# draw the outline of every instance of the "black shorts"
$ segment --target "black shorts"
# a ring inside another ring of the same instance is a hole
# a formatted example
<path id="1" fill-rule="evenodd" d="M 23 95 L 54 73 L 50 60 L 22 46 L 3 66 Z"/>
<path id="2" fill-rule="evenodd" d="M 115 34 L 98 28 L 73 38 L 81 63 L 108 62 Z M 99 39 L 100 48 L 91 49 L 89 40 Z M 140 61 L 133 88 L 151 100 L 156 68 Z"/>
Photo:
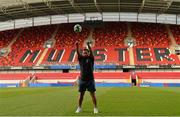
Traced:
<path id="1" fill-rule="evenodd" d="M 83 92 L 87 90 L 90 92 L 95 92 L 96 90 L 95 85 L 95 81 L 94 80 L 84 81 L 80 79 L 79 80 L 79 92 Z"/>

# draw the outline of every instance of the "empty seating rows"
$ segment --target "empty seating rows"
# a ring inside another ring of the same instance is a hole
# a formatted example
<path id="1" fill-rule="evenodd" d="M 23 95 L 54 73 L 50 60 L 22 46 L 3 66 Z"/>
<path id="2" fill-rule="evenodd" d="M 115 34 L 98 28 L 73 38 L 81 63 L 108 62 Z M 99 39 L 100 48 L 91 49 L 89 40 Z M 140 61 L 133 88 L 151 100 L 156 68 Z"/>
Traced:
<path id="1" fill-rule="evenodd" d="M 158 25 L 156 24 L 139 23 L 138 23 L 132 23 L 131 29 L 132 31 L 132 35 L 136 40 L 136 45 L 141 46 L 167 46 L 167 48 L 170 44 L 170 40 L 168 36 L 167 29 L 166 31 L 165 25 L 159 24 Z"/>
<path id="2" fill-rule="evenodd" d="M 33 73 L 35 74 L 27 73 L 0 73 L 0 80 L 24 80 L 29 77 L 35 76 L 37 80 L 48 79 L 52 80 L 55 79 L 77 79 L 77 77 L 81 74 L 77 73 Z M 129 78 L 129 74 L 127 73 L 111 72 L 95 72 L 94 75 L 95 79 L 127 79 Z"/>
<path id="3" fill-rule="evenodd" d="M 12 41 L 13 37 L 14 39 L 17 34 L 19 30 L 7 30 L 9 31 L 4 31 L 0 32 L 0 49 L 4 47 L 8 46 L 8 44 Z"/>
<path id="4" fill-rule="evenodd" d="M 73 28 L 74 24 L 59 24 L 61 25 L 42 26 L 28 28 L 24 29 L 24 30 L 17 39 L 15 43 L 11 46 L 11 51 L 8 56 L 0 58 L 0 66 L 18 66 L 19 64 L 17 58 L 23 54 L 22 52 L 29 49 L 29 50 L 43 48 L 43 46 L 46 40 L 50 39 L 54 33 L 57 27 L 58 26 L 59 28 L 54 38 L 55 38 L 55 44 L 54 48 L 75 48 L 74 42 L 79 41 L 80 45 L 82 46 L 85 40 L 90 36 L 92 28 L 82 25 L 83 29 L 81 33 L 74 33 Z M 136 45 L 139 46 L 163 46 L 168 47 L 170 43 L 171 44 L 165 25 L 159 24 L 135 23 L 131 23 L 132 38 L 133 37 L 134 37 L 136 41 Z M 124 40 L 127 36 L 128 31 L 127 24 L 125 23 L 102 23 L 104 24 L 98 26 L 94 28 L 92 35 L 92 36 L 95 41 L 95 46 L 108 47 L 115 46 L 124 46 Z M 10 31 L 0 32 L 0 48 L 3 47 L 7 46 L 18 33 L 19 29 L 18 30 Z M 171 26 L 171 29 L 175 39 L 178 44 L 179 42 L 179 36 L 180 34 L 179 30 L 179 26 Z M 26 66 L 33 65 L 35 64 L 23 64 L 23 66 Z M 117 56 L 111 55 L 115 58 Z"/>
<path id="5" fill-rule="evenodd" d="M 0 64 L 2 66 L 8 66 L 6 65 L 16 66 L 19 64 L 14 60 L 19 56 L 23 56 L 21 55 L 20 55 L 23 50 L 31 49 L 36 48 L 36 49 L 41 48 L 43 48 L 44 42 L 49 39 L 50 39 L 52 34 L 55 30 L 55 26 L 51 25 L 53 26 L 34 27 L 28 28 L 23 31 L 17 39 L 15 43 L 11 46 L 11 51 L 7 57 L 4 57 L 0 58 L 1 63 Z"/>
<path id="6" fill-rule="evenodd" d="M 37 73 L 34 75 L 38 78 L 36 79 L 75 79 L 81 74 L 77 73 Z M 94 75 L 95 79 L 117 79 L 121 78 L 123 79 L 127 79 L 129 78 L 129 74 L 127 73 L 122 73 L 116 72 L 118 73 L 114 72 L 101 72 L 103 73 L 99 72 L 95 72 Z"/>
<path id="7" fill-rule="evenodd" d="M 0 73 L 0 84 L 5 83 L 18 83 L 25 80 L 30 78 L 30 80 L 34 77 L 37 82 L 35 83 L 58 83 L 58 81 L 65 82 L 76 82 L 78 78 L 79 74 L 79 73 L 57 73 L 50 72 L 52 73 L 33 73 L 35 74 L 27 73 Z M 178 72 L 136 72 L 138 83 L 148 82 L 155 83 L 180 83 L 180 73 Z M 131 73 L 129 72 L 125 73 L 121 72 L 96 72 L 94 73 L 95 81 L 98 82 L 117 82 L 131 83 L 130 77 Z"/>
<path id="8" fill-rule="evenodd" d="M 71 24 L 63 24 L 61 25 L 60 25 L 57 33 L 55 37 L 56 41 L 55 48 L 60 47 L 67 47 L 72 48 L 72 46 L 74 46 L 76 41 L 80 42 L 79 43 L 79 45 L 83 45 L 84 40 L 86 40 L 89 34 L 89 29 L 87 27 L 83 27 L 83 28 L 82 32 L 78 33 L 74 32 L 73 27 L 75 25 Z"/>
<path id="9" fill-rule="evenodd" d="M 141 83 L 147 86 L 179 86 L 180 80 L 180 72 L 149 72 L 145 73 L 147 72 L 142 73 L 138 72 L 140 73 L 137 73 L 138 79 L 138 83 L 141 84 Z"/>
<path id="10" fill-rule="evenodd" d="M 97 46 L 123 46 L 124 44 L 124 39 L 126 38 L 127 34 L 127 27 L 126 23 L 104 23 L 103 25 L 95 28 L 93 33 L 93 37 L 95 40 L 96 47 Z"/>
<path id="11" fill-rule="evenodd" d="M 30 80 L 35 77 L 36 83 L 50 83 L 67 82 L 76 82 L 78 78 L 79 74 L 80 73 L 37 73 L 33 74 L 29 73 L 1 73 L 0 76 L 0 84 L 5 83 L 18 83 L 27 79 Z M 96 82 L 110 81 L 123 82 L 128 82 L 129 80 L 129 75 L 128 73 L 124 73 L 104 72 L 100 73 L 96 72 L 94 74 Z"/>
<path id="12" fill-rule="evenodd" d="M 140 73 L 142 72 L 137 72 L 138 78 L 141 79 L 180 79 L 180 72 L 146 72 Z"/>
<path id="13" fill-rule="evenodd" d="M 29 77 L 36 76 L 37 79 L 52 79 L 50 80 L 57 79 L 75 79 L 81 74 L 79 73 L 56 73 L 58 72 L 54 73 L 52 72 L 50 73 L 18 73 L 0 73 L 0 80 L 24 80 Z M 180 72 L 136 72 L 138 79 L 180 79 Z M 94 72 L 94 75 L 95 79 L 129 79 L 131 73 L 129 72 L 125 73 L 121 72 Z"/>
<path id="14" fill-rule="evenodd" d="M 29 73 L 0 73 L 0 80 L 24 80 L 30 76 L 32 75 Z"/>
<path id="15" fill-rule="evenodd" d="M 180 26 L 172 25 L 171 27 L 170 25 L 171 31 L 173 34 L 175 40 L 178 45 L 180 45 Z"/>
<path id="16" fill-rule="evenodd" d="M 19 32 L 18 28 L 17 30 L 12 30 L 4 31 L 0 32 L 0 49 L 7 47 L 10 43 L 17 35 Z M 0 57 L 0 66 L 10 65 L 10 64 L 12 60 L 12 58 L 10 57 Z M 7 49 L 9 49 L 8 47 Z"/>

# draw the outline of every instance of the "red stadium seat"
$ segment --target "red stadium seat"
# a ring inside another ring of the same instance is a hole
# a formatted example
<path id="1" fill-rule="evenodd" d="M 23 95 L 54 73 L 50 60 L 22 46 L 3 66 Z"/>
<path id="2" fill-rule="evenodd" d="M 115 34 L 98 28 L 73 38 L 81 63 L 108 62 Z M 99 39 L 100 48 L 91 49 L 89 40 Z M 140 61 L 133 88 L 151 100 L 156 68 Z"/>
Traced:
<path id="1" fill-rule="evenodd" d="M 171 31 L 173 34 L 175 40 L 178 45 L 180 45 L 180 26 L 179 26 L 174 25 L 170 26 Z"/>
<path id="2" fill-rule="evenodd" d="M 139 46 L 167 46 L 167 48 L 170 44 L 170 40 L 168 36 L 168 34 L 164 25 L 160 24 L 156 25 L 158 24 L 154 24 L 140 23 L 132 23 L 132 35 L 136 40 L 136 45 Z"/>
<path id="3" fill-rule="evenodd" d="M 43 48 L 43 46 L 46 40 L 50 39 L 52 35 L 52 34 L 55 30 L 55 26 L 53 25 L 51 26 L 34 27 L 33 27 L 25 29 L 20 35 L 16 42 L 12 45 L 11 50 L 12 50 L 7 57 L 4 57 L 0 58 L 1 63 L 0 64 L 1 66 L 5 66 L 9 65 L 14 66 L 18 66 L 18 62 L 13 60 L 16 58 L 17 58 L 18 54 L 22 52 L 23 50 L 32 49 L 34 48 L 35 49 Z M 12 40 L 12 38 L 9 37 L 15 37 L 13 36 L 8 37 L 11 39 L 8 40 Z M 14 32 L 13 35 L 15 35 Z M 27 65 L 25 64 L 24 64 L 25 66 Z"/>
<path id="4" fill-rule="evenodd" d="M 83 29 L 81 33 L 78 33 L 74 32 L 73 27 L 75 25 L 71 24 L 63 24 L 59 26 L 59 29 L 55 37 L 56 41 L 55 48 L 66 47 L 72 48 L 72 45 L 73 47 L 76 41 L 80 42 L 79 43 L 79 45 L 83 46 L 82 45 L 85 39 L 87 39 L 88 35 L 89 35 L 89 31 L 87 27 L 83 27 Z"/>
<path id="5" fill-rule="evenodd" d="M 43 54 L 44 49 L 43 47 L 46 41 L 51 38 L 55 31 L 57 27 L 59 27 L 55 36 L 55 42 L 54 49 L 65 49 L 66 51 L 62 59 L 61 64 L 69 64 L 68 60 L 70 53 L 75 47 L 74 42 L 79 41 L 81 47 L 85 41 L 91 33 L 95 43 L 95 47 L 105 48 L 105 49 L 109 48 L 110 51 L 105 54 L 109 54 L 106 61 L 108 63 L 119 63 L 118 58 L 115 62 L 113 58 L 117 58 L 118 54 L 117 51 L 114 51 L 114 48 L 119 47 L 124 47 L 124 40 L 127 36 L 128 32 L 128 27 L 126 23 L 120 22 L 115 22 L 113 23 L 104 23 L 94 28 L 94 29 L 84 25 L 81 33 L 74 33 L 73 28 L 74 24 L 65 24 L 46 26 L 39 26 L 35 27 L 27 28 L 22 32 L 16 41 L 11 47 L 11 52 L 5 57 L 0 57 L 0 66 L 31 66 L 36 65 L 40 57 L 34 62 L 30 63 L 29 61 L 22 63 L 19 62 L 21 58 L 27 50 L 42 50 L 39 56 Z M 135 39 L 137 46 L 147 47 L 151 48 L 156 46 L 157 47 L 163 47 L 168 48 L 171 43 L 166 29 L 165 25 L 159 24 L 137 23 L 132 23 L 131 27 L 132 35 Z M 19 30 L 10 31 L 0 32 L 0 47 L 4 47 L 8 45 L 17 34 Z M 179 26 L 171 26 L 171 30 L 177 43 L 179 43 Z M 120 64 L 129 64 L 129 54 L 126 50 L 125 55 L 127 60 Z M 166 64 L 166 61 L 159 63 L 152 63 L 155 64 Z M 43 62 L 39 64 L 47 64 L 43 60 Z M 139 64 L 135 60 L 135 64 Z M 46 54 L 45 57 L 50 56 Z M 155 57 L 153 54 L 152 56 L 154 59 Z M 146 62 L 141 64 L 147 64 Z M 171 63 L 173 64 L 178 62 Z M 93 31 L 93 33 L 89 32 Z M 72 64 L 74 63 L 69 63 Z"/>
<path id="6" fill-rule="evenodd" d="M 127 36 L 127 27 L 126 23 L 104 23 L 103 25 L 98 27 L 94 29 L 93 38 L 94 38 L 96 42 L 96 46 L 123 46 L 124 44 L 124 40 Z"/>
<path id="7" fill-rule="evenodd" d="M 12 41 L 13 37 L 14 39 L 17 34 L 19 30 L 7 30 L 9 31 L 4 31 L 0 32 L 0 49 L 5 47 L 9 45 L 9 43 Z"/>

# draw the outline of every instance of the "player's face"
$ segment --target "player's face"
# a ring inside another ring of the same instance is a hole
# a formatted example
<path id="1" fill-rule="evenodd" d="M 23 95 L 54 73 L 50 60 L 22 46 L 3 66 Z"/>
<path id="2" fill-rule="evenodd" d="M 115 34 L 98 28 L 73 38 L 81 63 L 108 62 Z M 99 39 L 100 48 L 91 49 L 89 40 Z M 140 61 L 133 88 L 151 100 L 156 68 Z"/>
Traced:
<path id="1" fill-rule="evenodd" d="M 89 51 L 86 49 L 84 49 L 82 53 L 83 56 L 89 56 Z"/>

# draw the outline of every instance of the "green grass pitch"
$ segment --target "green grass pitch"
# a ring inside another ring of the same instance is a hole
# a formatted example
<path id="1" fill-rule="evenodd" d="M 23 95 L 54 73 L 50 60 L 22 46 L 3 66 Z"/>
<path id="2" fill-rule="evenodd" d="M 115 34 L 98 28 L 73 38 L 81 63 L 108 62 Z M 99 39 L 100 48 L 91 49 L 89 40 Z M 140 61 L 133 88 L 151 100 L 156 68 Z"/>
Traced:
<path id="1" fill-rule="evenodd" d="M 88 92 L 86 92 L 83 105 L 83 111 L 78 114 L 74 113 L 77 107 L 77 102 L 78 96 L 77 87 L 46 87 L 42 88 L 0 88 L 0 116 L 35 116 L 33 115 L 40 116 L 61 116 L 59 115 L 65 116 L 74 115 L 78 116 L 95 115 L 93 112 L 93 105 L 90 97 Z M 124 116 L 128 115 L 129 116 L 173 116 L 175 115 L 180 116 L 180 88 L 153 88 L 147 87 L 149 88 L 131 87 L 126 88 L 124 87 L 97 87 L 97 95 L 99 111 L 98 116 L 105 115 Z"/>

